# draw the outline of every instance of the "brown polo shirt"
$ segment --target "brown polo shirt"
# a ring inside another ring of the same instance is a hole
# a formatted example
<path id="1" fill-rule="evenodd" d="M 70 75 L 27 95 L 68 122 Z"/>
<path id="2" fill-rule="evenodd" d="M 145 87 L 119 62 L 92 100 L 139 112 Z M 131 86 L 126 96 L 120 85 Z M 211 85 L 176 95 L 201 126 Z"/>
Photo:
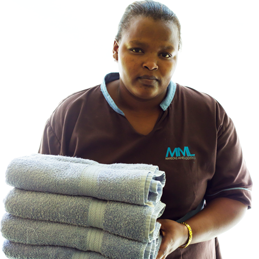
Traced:
<path id="1" fill-rule="evenodd" d="M 156 165 L 166 173 L 166 183 L 163 193 L 162 200 L 166 205 L 166 209 L 162 217 L 174 220 L 178 220 L 196 208 L 203 200 L 207 202 L 219 197 L 226 197 L 240 201 L 250 208 L 251 204 L 251 190 L 252 182 L 244 161 L 240 144 L 232 121 L 218 102 L 208 95 L 178 84 L 170 83 L 165 100 L 160 105 L 163 112 L 152 131 L 147 135 L 143 135 L 136 132 L 127 120 L 122 111 L 118 108 L 109 95 L 106 88 L 107 83 L 119 78 L 119 73 L 111 73 L 106 76 L 102 84 L 73 94 L 61 102 L 49 119 L 46 124 L 39 152 L 45 154 L 73 156 L 94 160 L 101 163 L 143 163 Z M 209 241 L 191 245 L 185 249 L 178 249 L 166 258 L 171 259 L 181 258 L 188 259 L 208 259 L 221 258 L 218 247 L 217 238 Z"/>

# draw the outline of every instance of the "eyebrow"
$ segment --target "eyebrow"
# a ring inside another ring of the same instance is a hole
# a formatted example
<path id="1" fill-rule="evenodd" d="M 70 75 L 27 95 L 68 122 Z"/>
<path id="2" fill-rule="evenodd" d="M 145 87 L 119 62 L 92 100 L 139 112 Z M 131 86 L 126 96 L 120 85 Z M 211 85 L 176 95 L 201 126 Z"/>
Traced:
<path id="1" fill-rule="evenodd" d="M 128 43 L 132 44 L 136 44 L 143 47 L 148 47 L 148 44 L 147 44 L 143 42 L 141 42 L 137 40 L 133 40 Z M 163 45 L 159 47 L 162 49 L 167 50 L 172 50 L 172 51 L 176 49 L 172 46 L 170 45 L 165 46 L 167 45 Z"/>

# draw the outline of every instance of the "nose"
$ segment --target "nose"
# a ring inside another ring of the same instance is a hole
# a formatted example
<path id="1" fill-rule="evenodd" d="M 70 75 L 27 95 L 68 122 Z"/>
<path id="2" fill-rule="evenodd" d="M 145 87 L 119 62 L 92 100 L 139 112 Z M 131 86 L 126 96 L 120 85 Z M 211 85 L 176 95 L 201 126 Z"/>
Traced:
<path id="1" fill-rule="evenodd" d="M 149 59 L 147 60 L 143 63 L 143 67 L 151 71 L 159 69 L 158 68 L 157 61 L 154 59 Z"/>

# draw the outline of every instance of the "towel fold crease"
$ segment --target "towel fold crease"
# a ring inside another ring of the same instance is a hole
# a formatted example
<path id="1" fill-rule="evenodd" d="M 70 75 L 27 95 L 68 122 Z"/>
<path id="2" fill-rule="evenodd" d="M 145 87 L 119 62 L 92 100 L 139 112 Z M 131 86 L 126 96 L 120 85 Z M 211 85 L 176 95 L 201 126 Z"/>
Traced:
<path id="1" fill-rule="evenodd" d="M 142 205 L 155 205 L 160 199 L 162 194 L 162 190 L 165 184 L 165 173 L 159 170 L 157 166 L 144 164 L 125 164 L 121 163 L 115 164 L 101 164 L 91 160 L 71 157 L 48 155 L 37 154 L 13 159 L 6 170 L 6 182 L 12 186 L 21 189 L 34 191 L 54 193 L 70 195 L 89 196 L 105 200 L 110 200 Z"/>
<path id="2" fill-rule="evenodd" d="M 108 259 L 101 254 L 94 252 L 83 252 L 76 249 L 64 247 L 52 246 L 29 245 L 18 243 L 12 242 L 8 240 L 5 240 L 3 246 L 3 251 L 7 258 L 14 259 L 70 259 Z"/>
<path id="3" fill-rule="evenodd" d="M 9 192 L 4 202 L 6 211 L 11 214 L 18 217 L 30 219 L 48 221 L 71 224 L 76 226 L 93 227 L 99 228 L 111 233 L 142 242 L 148 242 L 155 238 L 157 233 L 156 230 L 161 226 L 156 223 L 157 218 L 161 216 L 165 208 L 165 204 L 159 201 L 154 207 L 146 206 L 141 206 L 118 202 L 110 201 L 105 201 L 90 197 L 84 197 L 45 193 L 20 190 L 15 188 Z"/>
<path id="4" fill-rule="evenodd" d="M 19 218 L 10 214 L 5 214 L 2 220 L 1 228 L 2 236 L 12 242 L 31 245 L 50 246 L 57 246 L 73 248 L 84 252 L 91 251 L 99 253 L 106 257 L 113 259 L 129 258 L 140 259 L 145 259 L 156 258 L 161 241 L 161 236 L 148 243 L 144 243 L 117 236 L 95 228 L 89 228 L 74 226 L 66 224 L 57 223 Z"/>

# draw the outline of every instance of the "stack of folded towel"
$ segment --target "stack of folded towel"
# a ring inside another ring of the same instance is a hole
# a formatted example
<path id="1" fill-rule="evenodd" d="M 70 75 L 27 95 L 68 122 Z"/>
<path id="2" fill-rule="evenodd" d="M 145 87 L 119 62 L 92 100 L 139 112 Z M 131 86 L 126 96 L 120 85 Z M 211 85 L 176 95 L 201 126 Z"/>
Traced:
<path id="1" fill-rule="evenodd" d="M 8 184 L 14 187 L 9 193 L 5 200 L 6 213 L 2 220 L 1 233 L 7 239 L 4 243 L 3 250 L 8 258 L 75 259 L 103 259 L 107 258 L 118 259 L 155 259 L 161 243 L 160 224 L 155 220 L 163 214 L 165 206 L 160 200 L 165 182 L 165 173 L 159 170 L 157 166 L 142 164 L 101 164 L 91 160 L 69 157 L 38 154 L 14 159 L 7 168 L 6 179 Z"/>

